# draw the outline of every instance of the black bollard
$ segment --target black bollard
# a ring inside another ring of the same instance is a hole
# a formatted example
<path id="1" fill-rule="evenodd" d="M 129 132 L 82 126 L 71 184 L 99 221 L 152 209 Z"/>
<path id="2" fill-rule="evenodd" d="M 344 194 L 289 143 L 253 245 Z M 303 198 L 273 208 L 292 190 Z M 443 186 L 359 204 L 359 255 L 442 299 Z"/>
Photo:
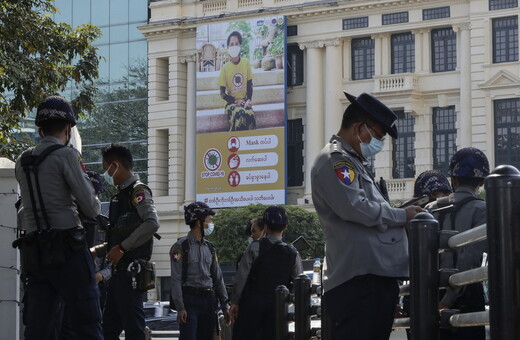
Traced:
<path id="1" fill-rule="evenodd" d="M 310 337 L 310 278 L 304 274 L 300 274 L 294 281 L 294 288 L 295 296 L 294 300 L 295 308 L 295 340 L 308 340 Z"/>
<path id="2" fill-rule="evenodd" d="M 489 293 L 490 307 L 490 328 L 492 340 L 520 340 L 520 296 L 519 291 L 520 281 L 520 172 L 513 166 L 500 165 L 485 180 L 487 211 L 487 235 L 489 255 L 488 260 Z"/>
<path id="3" fill-rule="evenodd" d="M 438 340 L 439 336 L 438 288 L 439 286 L 438 258 L 439 240 L 439 228 L 438 223 L 431 214 L 423 212 L 416 215 L 410 222 L 409 244 L 410 264 L 410 317 L 411 335 L 413 340 Z"/>
<path id="4" fill-rule="evenodd" d="M 325 300 L 322 296 L 321 303 L 321 336 L 321 340 L 332 340 L 333 338 L 333 334 L 334 324 L 331 319 L 327 312 L 327 307 L 325 301 Z"/>
<path id="5" fill-rule="evenodd" d="M 276 327 L 275 332 L 276 340 L 288 340 L 288 299 L 289 291 L 285 285 L 279 285 L 275 290 L 275 318 L 276 322 L 275 327 Z"/>

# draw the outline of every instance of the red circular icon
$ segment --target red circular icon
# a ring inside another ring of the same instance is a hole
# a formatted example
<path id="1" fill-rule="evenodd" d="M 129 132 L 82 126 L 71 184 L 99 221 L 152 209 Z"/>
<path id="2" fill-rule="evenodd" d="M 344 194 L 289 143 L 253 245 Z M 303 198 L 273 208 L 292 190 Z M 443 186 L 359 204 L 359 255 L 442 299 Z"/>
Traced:
<path id="1" fill-rule="evenodd" d="M 228 141 L 227 145 L 230 152 L 235 152 L 239 150 L 240 146 L 240 141 L 238 137 L 234 136 L 233 136 L 229 138 Z"/>
<path id="2" fill-rule="evenodd" d="M 228 165 L 230 169 L 236 169 L 239 167 L 240 163 L 240 159 L 239 155 L 235 154 L 231 154 L 228 158 Z"/>
<path id="3" fill-rule="evenodd" d="M 238 172 L 237 171 L 233 171 L 229 174 L 228 178 L 228 182 L 230 186 L 235 187 L 239 185 L 240 181 L 240 176 Z"/>

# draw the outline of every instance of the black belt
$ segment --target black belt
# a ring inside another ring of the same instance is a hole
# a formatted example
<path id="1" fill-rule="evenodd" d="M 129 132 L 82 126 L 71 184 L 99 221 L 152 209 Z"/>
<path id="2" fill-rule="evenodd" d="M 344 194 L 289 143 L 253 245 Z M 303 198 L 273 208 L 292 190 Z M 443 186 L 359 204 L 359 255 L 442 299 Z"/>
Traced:
<path id="1" fill-rule="evenodd" d="M 195 296 L 204 297 L 214 297 L 215 295 L 213 288 L 199 288 L 187 286 L 183 286 L 182 289 L 183 293 L 184 293 Z"/>

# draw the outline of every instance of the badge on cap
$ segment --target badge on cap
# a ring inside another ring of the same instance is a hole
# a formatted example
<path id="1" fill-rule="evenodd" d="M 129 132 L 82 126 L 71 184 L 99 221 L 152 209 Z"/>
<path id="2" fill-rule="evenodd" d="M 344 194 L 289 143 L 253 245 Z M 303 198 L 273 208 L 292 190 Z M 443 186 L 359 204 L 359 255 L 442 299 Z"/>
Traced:
<path id="1" fill-rule="evenodd" d="M 354 170 L 354 166 L 351 162 L 342 160 L 344 161 L 339 161 L 335 163 L 334 164 L 333 166 L 336 173 L 336 174 L 341 181 L 343 183 L 349 185 L 353 183 L 356 175 Z"/>

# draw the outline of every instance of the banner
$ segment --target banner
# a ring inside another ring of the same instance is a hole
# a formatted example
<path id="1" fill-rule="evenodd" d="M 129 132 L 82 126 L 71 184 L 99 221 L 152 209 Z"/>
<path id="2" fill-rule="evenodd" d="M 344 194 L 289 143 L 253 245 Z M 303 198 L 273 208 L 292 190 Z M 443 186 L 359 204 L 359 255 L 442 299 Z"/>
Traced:
<path id="1" fill-rule="evenodd" d="M 269 205 L 286 203 L 285 129 L 286 123 L 285 72 L 286 22 L 284 17 L 279 16 L 205 25 L 197 28 L 196 46 L 198 55 L 197 84 L 197 111 L 196 118 L 197 140 L 196 156 L 197 168 L 197 200 L 204 202 L 213 208 L 235 207 L 258 203 Z"/>

